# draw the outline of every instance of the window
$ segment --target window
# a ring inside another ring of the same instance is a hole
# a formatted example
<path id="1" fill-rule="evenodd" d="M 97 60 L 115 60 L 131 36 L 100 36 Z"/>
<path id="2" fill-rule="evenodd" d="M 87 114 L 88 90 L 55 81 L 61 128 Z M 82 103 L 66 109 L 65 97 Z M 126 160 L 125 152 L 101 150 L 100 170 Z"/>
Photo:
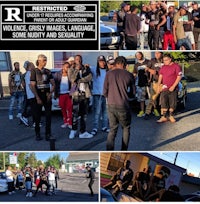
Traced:
<path id="1" fill-rule="evenodd" d="M 10 53 L 6 52 L 0 52 L 0 71 L 10 71 L 11 70 L 10 57 Z"/>
<path id="2" fill-rule="evenodd" d="M 121 167 L 123 167 L 123 164 L 125 160 L 126 156 L 126 154 L 120 153 L 112 153 L 110 159 L 107 169 L 112 171 L 116 171 L 115 172 Z"/>

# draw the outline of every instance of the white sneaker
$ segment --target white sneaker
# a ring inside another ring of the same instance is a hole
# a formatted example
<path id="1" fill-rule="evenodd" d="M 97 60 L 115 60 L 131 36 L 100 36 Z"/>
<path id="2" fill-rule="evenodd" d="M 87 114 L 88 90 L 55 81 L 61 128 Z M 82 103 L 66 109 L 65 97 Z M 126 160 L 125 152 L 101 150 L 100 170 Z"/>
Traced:
<path id="1" fill-rule="evenodd" d="M 87 132 L 83 132 L 85 133 L 79 134 L 79 138 L 92 138 L 93 136 L 93 135 Z"/>
<path id="2" fill-rule="evenodd" d="M 29 197 L 29 192 L 27 192 L 26 197 Z"/>
<path id="3" fill-rule="evenodd" d="M 26 117 L 22 116 L 21 115 L 20 120 L 24 125 L 29 126 L 28 119 Z"/>
<path id="4" fill-rule="evenodd" d="M 12 192 L 7 193 L 10 195 L 12 195 Z"/>
<path id="5" fill-rule="evenodd" d="M 61 125 L 61 128 L 67 128 L 69 126 L 67 125 L 69 124 L 65 123 Z"/>
<path id="6" fill-rule="evenodd" d="M 13 120 L 13 115 L 9 115 L 9 120 Z"/>
<path id="7" fill-rule="evenodd" d="M 32 197 L 32 192 L 30 192 L 29 195 L 29 197 Z"/>
<path id="8" fill-rule="evenodd" d="M 19 112 L 16 117 L 19 118 L 22 116 L 21 112 L 20 114 Z"/>
<path id="9" fill-rule="evenodd" d="M 76 130 L 71 130 L 69 135 L 69 139 L 74 139 L 74 138 L 76 134 Z"/>

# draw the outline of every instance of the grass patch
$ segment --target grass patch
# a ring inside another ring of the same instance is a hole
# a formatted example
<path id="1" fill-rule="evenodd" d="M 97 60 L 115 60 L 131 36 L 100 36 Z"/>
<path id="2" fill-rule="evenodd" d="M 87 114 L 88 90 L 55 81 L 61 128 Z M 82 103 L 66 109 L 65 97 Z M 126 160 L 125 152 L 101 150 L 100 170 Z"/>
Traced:
<path id="1" fill-rule="evenodd" d="M 106 174 L 100 173 L 100 177 L 102 178 L 106 178 L 110 179 L 112 176 Z"/>

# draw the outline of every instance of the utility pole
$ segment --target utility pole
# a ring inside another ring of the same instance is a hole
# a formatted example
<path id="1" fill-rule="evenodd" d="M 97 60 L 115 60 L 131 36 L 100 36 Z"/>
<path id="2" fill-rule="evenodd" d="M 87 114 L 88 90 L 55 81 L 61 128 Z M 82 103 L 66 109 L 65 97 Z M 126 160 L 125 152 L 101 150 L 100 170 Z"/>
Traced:
<path id="1" fill-rule="evenodd" d="M 178 151 L 175 156 L 174 163 L 175 166 L 176 164 L 177 159 L 178 155 Z"/>

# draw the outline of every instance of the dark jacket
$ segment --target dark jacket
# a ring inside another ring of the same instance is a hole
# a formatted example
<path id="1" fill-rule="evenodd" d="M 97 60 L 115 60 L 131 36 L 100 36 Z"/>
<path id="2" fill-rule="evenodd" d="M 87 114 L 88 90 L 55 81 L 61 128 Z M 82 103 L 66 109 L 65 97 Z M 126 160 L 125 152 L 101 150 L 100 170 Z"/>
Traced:
<path id="1" fill-rule="evenodd" d="M 124 189 L 127 189 L 130 183 L 132 182 L 133 176 L 134 173 L 133 173 L 132 169 L 129 168 L 127 173 L 125 175 L 122 180 L 120 178 L 121 173 L 124 169 L 123 167 L 121 168 L 119 168 L 116 173 L 111 179 L 112 182 L 117 182 L 115 181 L 121 180 L 122 181 L 122 185 Z"/>
<path id="2" fill-rule="evenodd" d="M 62 69 L 59 73 L 58 71 L 54 76 L 55 84 L 55 97 L 57 98 L 59 96 L 60 92 L 60 85 L 62 77 Z M 71 83 L 68 76 L 69 87 L 69 91 L 71 87 Z"/>

